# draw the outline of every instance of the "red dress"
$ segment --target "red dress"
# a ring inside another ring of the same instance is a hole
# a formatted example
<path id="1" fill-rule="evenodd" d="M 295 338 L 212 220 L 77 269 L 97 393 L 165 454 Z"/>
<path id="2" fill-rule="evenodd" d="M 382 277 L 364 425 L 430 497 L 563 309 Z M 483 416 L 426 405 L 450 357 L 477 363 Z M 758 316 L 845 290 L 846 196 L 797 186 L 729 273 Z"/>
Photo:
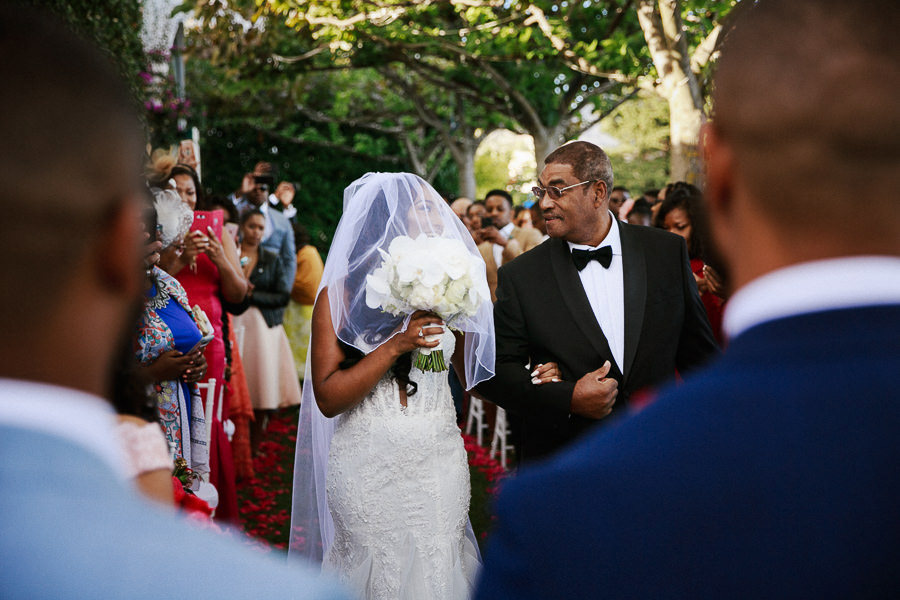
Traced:
<path id="1" fill-rule="evenodd" d="M 199 305 L 206 314 L 214 328 L 215 337 L 203 353 L 208 364 L 204 382 L 213 377 L 216 381 L 215 398 L 219 398 L 224 380 L 225 358 L 222 324 L 223 311 L 220 299 L 220 280 L 218 268 L 206 255 L 201 253 L 196 258 L 196 268 L 186 267 L 179 272 L 176 277 L 186 291 L 191 305 Z M 215 515 L 216 520 L 239 523 L 234 467 L 231 447 L 222 425 L 223 420 L 228 419 L 229 411 L 227 394 L 223 399 L 222 419 L 221 421 L 214 410 L 210 446 L 210 480 L 219 493 L 219 502 Z M 204 406 L 207 399 L 203 396 Z"/>

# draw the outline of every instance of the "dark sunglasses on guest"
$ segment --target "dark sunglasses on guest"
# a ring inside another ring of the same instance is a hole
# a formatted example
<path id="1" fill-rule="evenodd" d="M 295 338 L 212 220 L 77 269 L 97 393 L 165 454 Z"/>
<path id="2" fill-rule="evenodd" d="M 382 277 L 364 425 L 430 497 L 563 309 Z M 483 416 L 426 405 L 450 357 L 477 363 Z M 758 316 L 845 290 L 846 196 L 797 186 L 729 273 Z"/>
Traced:
<path id="1" fill-rule="evenodd" d="M 583 185 L 595 182 L 596 180 L 590 180 L 578 183 L 563 188 L 559 188 L 555 186 L 548 186 L 544 188 L 538 186 L 532 187 L 532 193 L 537 200 L 542 200 L 546 192 L 546 194 L 553 200 L 559 199 L 566 190 Z"/>
<path id="2" fill-rule="evenodd" d="M 268 184 L 256 184 L 256 189 L 264 192 L 268 192 L 269 188 Z"/>

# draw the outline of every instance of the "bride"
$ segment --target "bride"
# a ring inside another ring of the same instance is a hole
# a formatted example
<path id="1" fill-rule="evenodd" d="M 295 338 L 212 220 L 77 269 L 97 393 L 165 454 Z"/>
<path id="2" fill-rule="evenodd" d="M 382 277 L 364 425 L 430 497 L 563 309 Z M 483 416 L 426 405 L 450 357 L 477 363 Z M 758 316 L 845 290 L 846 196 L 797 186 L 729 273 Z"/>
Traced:
<path id="1" fill-rule="evenodd" d="M 369 173 L 345 189 L 343 211 L 325 267 L 314 310 L 310 353 L 305 380 L 296 458 L 290 553 L 322 561 L 323 567 L 368 599 L 463 599 L 469 597 L 480 562 L 477 546 L 468 521 L 470 486 L 467 458 L 456 420 L 446 372 L 424 372 L 412 366 L 416 351 L 441 345 L 468 389 L 494 374 L 493 310 L 483 269 L 475 285 L 483 300 L 475 316 L 456 321 L 451 332 L 435 314 L 419 311 L 401 318 L 366 306 L 366 277 L 381 264 L 381 254 L 397 236 L 438 236 L 462 241 L 473 256 L 480 256 L 466 228 L 429 184 L 413 174 Z"/>

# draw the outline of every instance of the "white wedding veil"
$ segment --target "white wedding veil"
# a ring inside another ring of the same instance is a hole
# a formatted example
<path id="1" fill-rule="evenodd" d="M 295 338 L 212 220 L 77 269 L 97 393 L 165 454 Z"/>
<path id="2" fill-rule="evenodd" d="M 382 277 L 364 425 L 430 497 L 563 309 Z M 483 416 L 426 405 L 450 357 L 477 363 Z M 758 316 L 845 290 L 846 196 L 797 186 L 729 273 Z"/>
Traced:
<path id="1" fill-rule="evenodd" d="M 382 258 L 379 250 L 387 251 L 391 241 L 398 236 L 416 237 L 421 234 L 460 240 L 472 255 L 480 259 L 480 255 L 467 229 L 439 194 L 425 181 L 416 175 L 405 173 L 368 173 L 345 188 L 342 215 L 329 251 L 318 293 L 327 286 L 334 332 L 342 342 L 367 354 L 404 329 L 409 320 L 366 306 L 365 277 L 381 264 Z M 289 555 L 320 562 L 333 541 L 334 528 L 327 501 L 326 484 L 328 455 L 335 419 L 326 418 L 318 409 L 313 389 L 310 367 L 315 332 L 313 332 L 305 372 L 295 460 Z M 495 348 L 492 309 L 486 278 L 483 269 L 475 284 L 483 300 L 475 316 L 454 320 L 453 327 L 465 333 L 465 383 L 467 390 L 494 375 Z"/>

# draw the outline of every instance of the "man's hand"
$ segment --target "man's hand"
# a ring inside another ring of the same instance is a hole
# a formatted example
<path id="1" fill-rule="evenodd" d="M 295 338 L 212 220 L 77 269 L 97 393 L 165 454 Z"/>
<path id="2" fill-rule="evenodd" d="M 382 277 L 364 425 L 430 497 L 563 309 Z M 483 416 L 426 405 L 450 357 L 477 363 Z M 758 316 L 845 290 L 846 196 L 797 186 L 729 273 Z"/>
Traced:
<path id="1" fill-rule="evenodd" d="M 285 181 L 279 183 L 274 193 L 274 194 L 282 205 L 282 206 L 286 208 L 290 206 L 295 196 L 295 189 L 293 184 Z"/>
<path id="2" fill-rule="evenodd" d="M 496 227 L 484 227 L 479 232 L 483 241 L 488 241 L 503 246 L 507 246 L 507 240 Z"/>
<path id="3" fill-rule="evenodd" d="M 255 185 L 255 181 L 253 173 L 245 173 L 242 179 L 240 191 L 242 197 L 247 195 L 254 191 Z"/>
<path id="4" fill-rule="evenodd" d="M 618 384 L 616 380 L 606 377 L 611 367 L 610 361 L 606 361 L 602 367 L 585 375 L 577 381 L 573 392 L 571 404 L 571 413 L 593 419 L 600 419 L 609 415 L 612 410 L 618 391 Z"/>

